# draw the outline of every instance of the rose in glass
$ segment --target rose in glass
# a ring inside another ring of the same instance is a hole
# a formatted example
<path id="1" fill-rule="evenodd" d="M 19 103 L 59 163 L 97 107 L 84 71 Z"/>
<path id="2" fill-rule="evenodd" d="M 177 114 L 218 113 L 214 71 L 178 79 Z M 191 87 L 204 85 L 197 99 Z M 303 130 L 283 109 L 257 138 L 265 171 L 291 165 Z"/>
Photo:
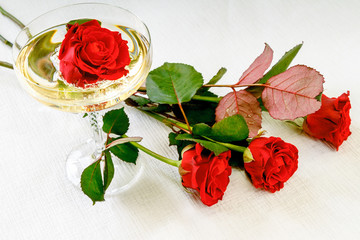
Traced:
<path id="1" fill-rule="evenodd" d="M 205 205 L 210 206 L 216 204 L 223 196 L 229 182 L 229 177 L 232 171 L 229 165 L 229 160 L 231 156 L 231 151 L 229 150 L 218 155 L 217 156 L 212 152 L 203 148 L 198 142 L 194 147 L 184 152 L 179 170 L 182 177 L 182 183 L 184 187 L 191 188 L 199 192 L 201 200 Z"/>
<path id="2" fill-rule="evenodd" d="M 126 68 L 130 63 L 130 58 L 127 43 L 127 41 L 123 40 L 119 32 L 109 30 L 100 26 L 99 22 L 95 20 L 91 20 L 82 24 L 75 23 L 74 25 L 68 25 L 69 29 L 66 34 L 61 46 L 59 54 L 60 66 L 60 71 L 67 82 L 76 86 L 84 88 L 101 80 L 116 80 L 128 74 L 128 70 Z"/>
<path id="3" fill-rule="evenodd" d="M 349 96 L 349 92 L 343 94 L 337 98 L 330 98 L 323 94 L 321 100 L 321 108 L 316 112 L 307 116 L 304 122 L 303 127 L 304 131 L 313 137 L 327 141 L 333 144 L 338 151 L 339 146 L 346 140 L 351 133 L 350 130 L 350 126 L 351 122 L 350 113 L 351 106 Z"/>
<path id="4" fill-rule="evenodd" d="M 264 189 L 273 193 L 283 188 L 284 184 L 294 173 L 298 167 L 298 149 L 292 144 L 284 142 L 281 138 L 271 137 L 261 137 L 253 140 L 245 151 L 243 156 L 244 158 L 244 164 L 245 170 L 250 176 L 252 183 L 255 187 Z"/>

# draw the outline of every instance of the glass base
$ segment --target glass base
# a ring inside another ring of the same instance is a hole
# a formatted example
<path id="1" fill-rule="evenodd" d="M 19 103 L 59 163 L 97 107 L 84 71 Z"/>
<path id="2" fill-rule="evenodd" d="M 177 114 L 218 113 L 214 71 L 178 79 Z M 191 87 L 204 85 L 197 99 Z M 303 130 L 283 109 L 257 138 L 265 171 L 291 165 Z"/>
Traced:
<path id="1" fill-rule="evenodd" d="M 90 139 L 83 144 L 73 149 L 70 153 L 67 158 L 66 165 L 66 173 L 68 178 L 76 187 L 80 189 L 80 183 L 81 175 L 84 169 L 93 163 L 98 157 L 96 153 L 97 147 L 93 139 Z M 140 157 L 137 160 L 136 165 L 132 163 L 128 163 L 123 161 L 112 155 L 112 158 L 114 166 L 114 177 L 110 185 L 106 191 L 105 195 L 105 199 L 111 196 L 117 195 L 131 187 L 137 180 L 141 174 L 143 170 L 143 163 Z M 101 166 L 102 171 L 105 163 L 104 162 L 102 160 Z"/>

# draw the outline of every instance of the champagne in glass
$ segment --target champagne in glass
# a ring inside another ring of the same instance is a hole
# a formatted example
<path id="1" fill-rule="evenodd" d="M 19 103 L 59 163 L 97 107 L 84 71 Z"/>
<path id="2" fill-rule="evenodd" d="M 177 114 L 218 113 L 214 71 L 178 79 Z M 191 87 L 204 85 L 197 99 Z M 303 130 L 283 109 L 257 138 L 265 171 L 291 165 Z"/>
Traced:
<path id="1" fill-rule="evenodd" d="M 67 176 L 74 185 L 79 186 L 81 174 L 84 169 L 98 159 L 104 147 L 104 142 L 101 131 L 101 117 L 97 111 L 109 108 L 124 100 L 136 91 L 145 80 L 150 69 L 152 60 L 152 50 L 150 34 L 146 26 L 137 16 L 122 8 L 105 4 L 89 3 L 71 5 L 53 10 L 42 15 L 30 22 L 18 35 L 13 46 L 13 53 L 14 69 L 21 84 L 30 95 L 42 103 L 50 107 L 69 112 L 78 113 L 91 112 L 89 119 L 94 131 L 94 138 L 75 148 L 68 156 L 66 167 Z M 114 80 L 102 79 L 94 84 L 80 87 L 67 82 L 60 71 L 59 49 L 68 29 L 67 23 L 86 19 L 94 19 L 101 23 L 101 27 L 120 33 L 122 39 L 127 41 L 131 63 L 126 68 L 129 74 Z M 117 194 L 135 179 L 141 169 L 141 161 L 134 164 L 124 163 L 120 159 L 114 160 L 115 175 L 111 185 L 106 192 L 110 195 Z"/>
<path id="2" fill-rule="evenodd" d="M 102 23 L 102 26 L 111 30 L 120 32 L 123 39 L 127 40 L 131 62 L 128 68 L 129 72 L 126 76 L 116 80 L 104 80 L 97 85 L 84 88 L 73 86 L 65 81 L 59 69 L 59 61 L 58 57 L 61 42 L 64 38 L 66 33 L 66 23 L 45 30 L 30 38 L 26 44 L 20 51 L 17 57 L 15 64 L 18 77 L 23 87 L 35 98 L 44 104 L 62 110 L 72 112 L 83 112 L 96 111 L 111 107 L 124 100 L 136 91 L 145 80 L 151 64 L 151 58 L 148 57 L 148 52 L 151 51 L 149 40 L 139 32 L 134 29 L 125 26 Z"/>

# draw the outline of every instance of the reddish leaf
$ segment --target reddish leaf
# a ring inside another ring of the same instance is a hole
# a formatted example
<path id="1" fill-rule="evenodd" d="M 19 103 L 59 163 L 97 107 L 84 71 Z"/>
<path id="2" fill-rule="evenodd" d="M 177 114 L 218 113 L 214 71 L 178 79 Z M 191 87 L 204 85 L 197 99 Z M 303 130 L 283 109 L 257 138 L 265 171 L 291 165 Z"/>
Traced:
<path id="1" fill-rule="evenodd" d="M 229 93 L 222 98 L 217 107 L 215 113 L 217 122 L 227 117 L 237 114 L 239 114 L 244 117 L 249 129 L 249 137 L 253 137 L 257 135 L 259 129 L 261 129 L 261 121 L 262 123 L 261 110 L 260 105 L 256 98 L 250 93 L 244 90 L 236 91 L 236 98 L 234 92 Z"/>
<path id="2" fill-rule="evenodd" d="M 283 120 L 293 120 L 299 117 L 303 117 L 318 110 L 322 104 L 314 98 L 319 95 L 323 90 L 323 85 L 324 79 L 322 75 L 314 69 L 302 65 L 298 65 L 288 69 L 288 70 L 269 79 L 267 83 L 267 87 L 263 90 L 262 97 L 263 102 L 269 113 L 273 118 Z"/>
<path id="3" fill-rule="evenodd" d="M 239 80 L 237 84 L 252 84 L 256 82 L 261 78 L 263 77 L 264 73 L 267 70 L 270 65 L 272 61 L 273 55 L 273 51 L 270 47 L 269 45 L 265 44 L 265 48 L 262 54 L 256 58 L 254 62 L 251 65 L 243 74 Z"/>

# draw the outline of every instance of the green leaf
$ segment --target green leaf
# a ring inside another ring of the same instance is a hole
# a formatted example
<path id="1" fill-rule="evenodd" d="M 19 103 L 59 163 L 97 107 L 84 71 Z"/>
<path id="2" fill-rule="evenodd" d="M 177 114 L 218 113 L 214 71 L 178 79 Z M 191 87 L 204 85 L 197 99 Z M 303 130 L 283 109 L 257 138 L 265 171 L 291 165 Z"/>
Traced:
<path id="1" fill-rule="evenodd" d="M 212 134 L 212 128 L 206 124 L 204 123 L 200 123 L 193 126 L 193 134 L 195 135 L 202 136 L 206 136 L 210 137 Z"/>
<path id="2" fill-rule="evenodd" d="M 246 122 L 242 116 L 238 114 L 232 116 L 224 118 L 224 119 L 214 124 L 211 128 L 205 124 L 201 123 L 197 124 L 193 127 L 193 133 L 197 135 L 209 137 L 217 141 L 226 142 L 224 143 L 230 142 L 239 141 L 243 140 L 247 138 L 249 134 L 249 130 L 247 126 Z"/>
<path id="3" fill-rule="evenodd" d="M 102 128 L 105 133 L 113 133 L 118 135 L 122 135 L 126 133 L 129 127 L 129 120 L 123 108 L 119 109 L 118 109 L 110 111 L 105 114 L 103 118 L 103 126 Z"/>
<path id="4" fill-rule="evenodd" d="M 82 18 L 84 19 L 78 19 L 69 21 L 67 24 L 68 25 L 75 25 L 73 24 L 78 23 L 80 25 L 87 22 L 94 20 L 95 19 Z M 101 26 L 101 23 L 98 19 L 97 21 Z"/>
<path id="5" fill-rule="evenodd" d="M 315 98 L 316 100 L 321 102 L 321 100 L 323 92 L 322 92 L 317 96 Z"/>
<path id="6" fill-rule="evenodd" d="M 138 106 L 144 106 L 148 104 L 152 103 L 149 99 L 144 97 L 133 95 L 131 96 L 127 99 L 125 100 L 128 100 L 129 99 L 134 101 L 137 105 Z"/>
<path id="7" fill-rule="evenodd" d="M 182 106 L 190 124 L 193 125 L 193 124 L 202 123 L 210 124 L 212 125 L 215 121 L 215 110 L 218 104 L 217 103 L 207 102 L 208 101 L 191 100 L 190 102 L 184 103 L 183 102 Z M 211 92 L 206 89 L 200 88 L 195 95 L 200 96 L 213 97 L 217 97 L 217 95 Z M 183 120 L 183 116 L 180 110 L 178 105 L 173 105 L 173 111 L 176 117 Z"/>
<path id="8" fill-rule="evenodd" d="M 114 146 L 108 149 L 115 155 L 115 156 L 124 161 L 129 163 L 133 163 L 136 164 L 136 162 L 138 155 L 138 148 L 135 147 L 129 143 L 125 143 L 123 144 L 119 144 Z M 109 139 L 109 143 L 110 143 L 117 139 Z"/>
<path id="9" fill-rule="evenodd" d="M 193 101 L 186 103 L 182 104 L 185 113 L 190 124 L 205 123 L 213 124 L 215 121 L 215 109 L 217 105 L 212 103 L 195 101 Z M 176 117 L 182 120 L 183 120 L 183 116 L 177 104 L 173 106 L 173 111 Z"/>
<path id="10" fill-rule="evenodd" d="M 181 155 L 183 148 L 187 146 L 192 143 L 192 142 L 184 140 L 176 140 L 177 134 L 172 132 L 170 132 L 168 137 L 169 139 L 170 146 L 174 145 L 177 146 L 178 156 L 179 154 L 179 160 L 181 160 Z"/>
<path id="11" fill-rule="evenodd" d="M 223 76 L 227 71 L 227 69 L 222 67 L 216 74 L 207 84 L 212 85 L 216 84 Z M 211 88 L 209 87 L 202 87 L 202 89 L 201 87 L 197 93 L 197 95 L 201 95 L 201 93 L 209 90 Z"/>
<path id="12" fill-rule="evenodd" d="M 146 106 L 142 107 L 139 107 L 140 110 L 155 112 L 160 113 L 172 111 L 170 110 L 170 106 L 167 104 L 156 104 L 156 105 L 145 107 Z"/>
<path id="13" fill-rule="evenodd" d="M 263 103 L 261 96 L 260 98 L 257 99 L 257 100 L 259 103 L 262 111 L 268 112 L 266 111 L 268 111 L 265 107 Z"/>
<path id="14" fill-rule="evenodd" d="M 247 138 L 249 134 L 249 131 L 246 122 L 242 116 L 238 114 L 226 118 L 216 123 L 212 126 L 212 133 L 216 140 L 224 142 L 240 141 Z"/>
<path id="15" fill-rule="evenodd" d="M 179 102 L 186 102 L 190 101 L 197 91 L 203 84 L 203 78 L 201 74 L 195 70 L 192 66 L 184 64 L 178 63 L 165 63 L 162 66 L 150 72 L 148 76 L 146 81 L 146 85 L 147 93 L 150 99 L 154 102 L 168 104 L 176 104 Z"/>
<path id="16" fill-rule="evenodd" d="M 216 156 L 228 150 L 230 150 L 229 149 L 217 143 L 201 139 L 194 138 L 192 135 L 188 134 L 181 134 L 176 137 L 176 140 L 183 140 L 195 142 L 199 143 L 200 145 L 209 150 L 213 152 Z"/>
<path id="17" fill-rule="evenodd" d="M 208 97 L 212 97 L 216 98 L 219 96 L 209 91 L 199 91 L 203 89 L 204 88 L 202 88 L 197 92 L 200 93 L 196 95 L 198 95 Z M 198 100 L 197 102 L 199 102 Z M 200 102 L 202 102 L 201 100 Z M 207 103 L 209 103 L 208 101 Z"/>
<path id="18" fill-rule="evenodd" d="M 103 174 L 104 176 L 104 193 L 109 186 L 113 178 L 114 174 L 114 167 L 113 162 L 111 157 L 111 153 L 109 151 L 105 151 L 105 165 Z"/>
<path id="19" fill-rule="evenodd" d="M 221 68 L 220 68 L 216 75 L 206 84 L 210 84 L 212 85 L 217 83 L 223 76 L 227 71 L 227 69 L 223 67 Z"/>
<path id="20" fill-rule="evenodd" d="M 169 105 L 165 104 L 157 104 L 157 105 L 146 107 L 139 107 L 137 108 L 144 111 L 148 111 L 158 113 L 168 112 L 171 111 Z"/>
<path id="21" fill-rule="evenodd" d="M 279 74 L 287 70 L 287 69 L 299 51 L 303 44 L 304 43 L 301 43 L 290 50 L 284 54 L 282 58 L 262 77 L 259 82 L 263 84 L 267 82 L 267 80 L 274 76 Z"/>
<path id="22" fill-rule="evenodd" d="M 84 193 L 90 198 L 92 199 L 94 205 L 96 201 L 104 201 L 104 190 L 100 166 L 100 161 L 102 160 L 98 160 L 83 170 L 81 177 L 81 188 Z"/>
<path id="23" fill-rule="evenodd" d="M 169 140 L 169 144 L 170 146 L 175 145 L 177 145 L 179 141 L 176 140 L 177 134 L 173 132 L 170 132 L 168 136 Z"/>
<path id="24" fill-rule="evenodd" d="M 171 109 L 170 105 L 166 104 L 161 104 L 155 103 L 150 100 L 147 98 L 139 96 L 132 95 L 127 99 L 125 101 L 126 104 L 130 106 L 135 107 L 141 110 L 147 111 L 158 112 L 169 112 L 172 110 Z"/>

